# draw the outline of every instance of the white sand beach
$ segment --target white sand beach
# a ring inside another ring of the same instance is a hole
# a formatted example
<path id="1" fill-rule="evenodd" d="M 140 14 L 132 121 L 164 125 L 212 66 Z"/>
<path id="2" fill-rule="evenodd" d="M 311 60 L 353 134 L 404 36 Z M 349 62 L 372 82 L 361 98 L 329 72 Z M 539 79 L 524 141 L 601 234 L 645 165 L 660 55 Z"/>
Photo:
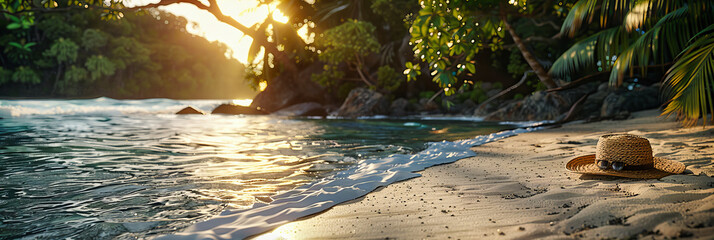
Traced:
<path id="1" fill-rule="evenodd" d="M 676 122 L 659 117 L 657 110 L 635 113 L 629 120 L 566 124 L 562 127 L 526 133 L 472 148 L 479 155 L 449 164 L 432 167 L 420 172 L 423 176 L 387 186 L 355 200 L 334 207 L 326 211 L 282 226 L 256 238 L 261 239 L 425 239 L 510 239 L 635 238 L 658 239 L 684 237 L 714 239 L 714 138 L 714 127 L 680 128 Z M 669 176 L 661 179 L 644 180 L 580 175 L 565 170 L 565 164 L 574 157 L 594 153 L 599 136 L 609 133 L 628 133 L 644 136 L 650 140 L 655 156 L 680 161 L 687 166 L 686 174 Z"/>

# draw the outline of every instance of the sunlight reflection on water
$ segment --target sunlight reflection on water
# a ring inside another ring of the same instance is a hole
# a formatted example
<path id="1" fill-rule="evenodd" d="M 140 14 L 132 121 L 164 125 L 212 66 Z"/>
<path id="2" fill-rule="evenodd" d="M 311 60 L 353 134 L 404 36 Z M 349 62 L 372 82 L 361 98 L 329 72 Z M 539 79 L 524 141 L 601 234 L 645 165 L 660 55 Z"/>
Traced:
<path id="1" fill-rule="evenodd" d="M 227 208 L 245 208 L 257 201 L 271 201 L 268 197 L 333 173 L 363 159 L 419 151 L 427 141 L 466 138 L 497 131 L 510 127 L 493 123 L 401 120 L 318 120 L 274 118 L 267 116 L 180 116 L 164 114 L 139 114 L 133 115 L 44 115 L 0 120 L 0 229 L 0 238 L 132 238 L 172 232 L 215 215 Z M 434 128 L 447 130 L 437 135 L 429 132 Z"/>

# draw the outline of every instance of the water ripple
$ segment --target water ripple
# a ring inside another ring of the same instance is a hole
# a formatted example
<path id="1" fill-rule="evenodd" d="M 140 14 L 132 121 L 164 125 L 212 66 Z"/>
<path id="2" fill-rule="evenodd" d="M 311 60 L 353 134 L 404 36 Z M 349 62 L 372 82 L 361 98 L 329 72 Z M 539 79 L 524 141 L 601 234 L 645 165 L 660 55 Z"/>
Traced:
<path id="1" fill-rule="evenodd" d="M 0 238 L 52 239 L 65 238 L 88 239 L 129 239 L 171 233 L 216 215 L 227 208 L 246 208 L 259 201 L 271 201 L 268 197 L 293 189 L 352 166 L 363 159 L 384 157 L 394 154 L 409 154 L 423 149 L 427 141 L 462 138 L 498 131 L 509 126 L 487 123 L 435 121 L 415 123 L 404 120 L 302 120 L 266 117 L 220 116 L 182 116 L 154 114 L 120 115 L 93 114 L 43 115 L 0 119 Z M 445 129 L 448 125 L 451 132 L 444 134 L 430 133 L 431 128 Z"/>

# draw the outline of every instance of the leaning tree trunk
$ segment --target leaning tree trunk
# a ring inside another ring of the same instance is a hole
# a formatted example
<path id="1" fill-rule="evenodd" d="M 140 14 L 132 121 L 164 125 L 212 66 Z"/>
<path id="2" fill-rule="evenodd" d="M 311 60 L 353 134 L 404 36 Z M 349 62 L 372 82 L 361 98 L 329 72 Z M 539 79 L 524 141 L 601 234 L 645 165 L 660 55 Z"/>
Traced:
<path id="1" fill-rule="evenodd" d="M 541 82 L 546 85 L 546 87 L 550 89 L 557 88 L 558 86 L 553 80 L 545 69 L 539 62 L 536 58 L 530 51 L 520 37 L 516 33 L 514 28 L 510 25 L 505 17 L 502 17 L 502 20 L 506 28 L 509 32 L 516 45 L 522 54 L 522 55 L 528 64 L 534 71 L 538 77 Z"/>

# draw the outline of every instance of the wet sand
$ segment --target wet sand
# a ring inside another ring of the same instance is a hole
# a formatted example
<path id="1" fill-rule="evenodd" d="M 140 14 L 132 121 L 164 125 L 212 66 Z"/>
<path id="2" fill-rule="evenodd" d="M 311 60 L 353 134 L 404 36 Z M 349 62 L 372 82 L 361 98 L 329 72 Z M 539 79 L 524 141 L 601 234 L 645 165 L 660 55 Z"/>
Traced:
<path id="1" fill-rule="evenodd" d="M 658 117 L 658 111 L 652 110 L 632 114 L 633 118 L 623 121 L 605 121 L 585 124 L 573 122 L 562 127 L 523 134 L 472 148 L 479 155 L 449 164 L 432 167 L 420 172 L 423 176 L 387 186 L 358 199 L 334 207 L 324 212 L 282 226 L 256 238 L 261 239 L 383 239 L 387 238 L 406 239 L 514 239 L 631 238 L 661 239 L 677 237 L 714 238 L 714 177 L 714 127 L 680 128 L 676 122 Z M 683 162 L 687 167 L 685 174 L 668 176 L 661 179 L 643 180 L 580 175 L 565 170 L 565 164 L 574 157 L 594 153 L 598 137 L 607 133 L 627 133 L 645 136 L 651 141 L 655 156 Z"/>

